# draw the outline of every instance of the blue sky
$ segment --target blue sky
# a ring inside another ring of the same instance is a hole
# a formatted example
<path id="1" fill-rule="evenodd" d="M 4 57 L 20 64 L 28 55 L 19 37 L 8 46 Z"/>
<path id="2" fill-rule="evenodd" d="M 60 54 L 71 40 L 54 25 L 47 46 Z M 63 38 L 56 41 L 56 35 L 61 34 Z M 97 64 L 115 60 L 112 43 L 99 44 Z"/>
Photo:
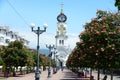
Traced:
<path id="1" fill-rule="evenodd" d="M 70 37 L 69 41 L 70 45 L 74 47 L 75 44 L 78 40 L 79 42 L 78 35 L 84 30 L 83 26 L 85 23 L 90 21 L 91 19 L 92 18 L 96 16 L 96 11 L 100 9 L 101 10 L 105 10 L 113 12 L 117 12 L 117 8 L 114 5 L 114 0 L 68 0 L 70 1 L 66 0 L 0 0 L 0 25 L 7 26 L 9 26 L 11 31 L 12 30 L 17 32 L 30 41 L 30 46 L 35 47 L 36 45 L 36 36 L 31 30 L 29 26 L 31 23 L 35 23 L 37 28 L 37 26 L 40 26 L 42 30 L 42 27 L 45 22 L 46 23 L 48 24 L 48 28 L 46 33 L 42 34 L 40 37 L 40 45 L 54 43 L 54 41 L 52 42 L 48 42 L 48 39 L 50 39 L 50 41 L 53 39 L 56 32 L 57 25 L 57 21 L 56 17 L 59 15 L 61 8 L 60 4 L 63 3 L 64 5 L 63 7 L 64 13 L 67 17 L 67 33 L 72 39 Z M 43 45 L 42 47 L 44 47 Z"/>

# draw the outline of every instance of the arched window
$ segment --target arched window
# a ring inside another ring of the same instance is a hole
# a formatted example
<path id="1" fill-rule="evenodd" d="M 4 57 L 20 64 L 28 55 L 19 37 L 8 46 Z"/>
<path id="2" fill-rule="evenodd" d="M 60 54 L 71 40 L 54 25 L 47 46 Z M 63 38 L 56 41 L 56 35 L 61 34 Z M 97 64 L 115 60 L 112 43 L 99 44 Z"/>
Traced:
<path id="1" fill-rule="evenodd" d="M 62 45 L 64 45 L 64 40 L 62 40 Z"/>
<path id="2" fill-rule="evenodd" d="M 0 33 L 2 34 L 6 34 L 6 30 L 4 29 L 0 29 Z"/>
<path id="3" fill-rule="evenodd" d="M 0 37 L 0 42 L 4 42 L 4 37 Z"/>
<path id="4" fill-rule="evenodd" d="M 59 44 L 61 44 L 61 40 L 59 40 Z"/>
<path id="5" fill-rule="evenodd" d="M 59 44 L 61 45 L 64 45 L 64 40 L 59 40 Z"/>
<path id="6" fill-rule="evenodd" d="M 6 43 L 10 43 L 10 39 L 6 39 L 5 41 Z"/>

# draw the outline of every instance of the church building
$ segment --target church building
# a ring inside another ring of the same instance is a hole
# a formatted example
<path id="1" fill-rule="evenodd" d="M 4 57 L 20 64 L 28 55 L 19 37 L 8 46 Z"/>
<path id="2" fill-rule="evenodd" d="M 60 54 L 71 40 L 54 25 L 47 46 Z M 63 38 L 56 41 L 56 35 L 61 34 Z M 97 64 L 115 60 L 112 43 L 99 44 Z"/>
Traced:
<path id="1" fill-rule="evenodd" d="M 69 43 L 67 43 L 67 41 L 68 37 L 66 33 L 67 33 L 67 28 L 66 30 L 67 26 L 66 22 L 67 20 L 67 16 L 64 14 L 63 9 L 63 4 L 61 4 L 61 12 L 60 13 L 57 17 L 57 27 L 55 39 L 56 39 L 56 48 L 58 53 L 56 55 L 59 60 L 60 63 L 56 65 L 65 66 L 66 66 L 66 61 L 68 57 L 68 55 L 69 55 L 71 51 L 70 50 Z"/>

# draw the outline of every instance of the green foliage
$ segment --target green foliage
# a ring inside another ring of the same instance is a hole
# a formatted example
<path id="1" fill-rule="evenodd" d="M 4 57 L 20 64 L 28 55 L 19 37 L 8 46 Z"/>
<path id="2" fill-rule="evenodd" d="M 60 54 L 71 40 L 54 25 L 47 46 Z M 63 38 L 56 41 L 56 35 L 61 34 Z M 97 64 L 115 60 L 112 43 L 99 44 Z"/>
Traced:
<path id="1" fill-rule="evenodd" d="M 24 66 L 27 64 L 28 56 L 29 56 L 27 52 L 27 49 L 19 49 L 18 51 L 18 55 L 17 56 L 19 57 L 17 57 L 19 61 L 18 64 L 19 62 L 19 66 L 23 67 Z"/>
<path id="2" fill-rule="evenodd" d="M 48 64 L 48 60 L 49 60 L 47 56 L 43 54 L 40 54 L 39 56 L 39 60 L 40 66 L 47 66 Z M 35 67 L 37 63 L 37 52 L 35 51 L 33 51 L 33 55 L 34 65 Z"/>
<path id="3" fill-rule="evenodd" d="M 45 66 L 49 65 L 48 64 L 48 56 L 47 58 L 44 54 L 40 54 L 40 65 Z"/>
<path id="4" fill-rule="evenodd" d="M 25 65 L 27 62 L 27 55 L 25 49 L 24 51 L 24 47 L 23 42 L 19 41 L 15 40 L 17 41 L 12 42 L 7 46 L 3 48 L 3 52 L 4 52 L 2 55 L 2 57 L 3 61 L 6 66 L 10 67 L 14 66 L 15 67 L 21 66 L 25 66 Z"/>
<path id="5" fill-rule="evenodd" d="M 7 48 L 7 46 L 4 50 L 4 55 L 3 53 L 2 58 L 4 62 L 6 65 L 6 66 L 10 67 L 11 66 L 16 66 L 14 67 L 18 66 L 18 61 L 16 52 L 17 53 L 18 52 L 16 48 L 15 49 L 13 48 Z"/>
<path id="6" fill-rule="evenodd" d="M 120 9 L 120 0 L 115 0 L 115 4 L 114 4 L 118 9 L 119 11 Z"/>
<path id="7" fill-rule="evenodd" d="M 0 47 L 0 51 L 1 49 L 0 54 L 0 64 L 3 64 L 5 68 L 4 69 L 10 68 L 8 69 L 13 71 L 13 69 L 11 68 L 16 67 L 17 68 L 19 66 L 24 67 L 22 66 L 26 66 L 30 68 L 31 67 L 36 66 L 37 59 L 37 55 L 36 52 L 37 54 L 36 50 L 30 50 L 24 46 L 23 42 L 17 40 L 15 41 L 8 44 L 10 45 L 6 46 L 1 47 L 3 48 Z M 41 66 L 45 66 L 48 65 L 48 57 L 44 56 L 46 55 L 40 54 L 39 58 L 40 56 L 40 64 Z"/>
<path id="8" fill-rule="evenodd" d="M 27 66 L 33 66 L 31 67 L 35 66 L 35 62 L 34 58 L 35 52 L 33 51 L 29 51 L 31 50 L 26 49 L 27 57 L 28 55 L 27 60 Z"/>
<path id="9" fill-rule="evenodd" d="M 23 49 L 24 45 L 22 41 L 20 41 L 16 40 L 16 41 L 9 43 L 8 47 L 11 48 L 15 48 L 15 47 L 19 49 Z"/>
<path id="10" fill-rule="evenodd" d="M 88 23 L 84 26 L 85 28 L 85 29 L 79 36 L 79 37 L 81 41 L 76 44 L 76 47 L 69 57 L 67 61 L 67 66 L 82 67 L 89 67 L 94 68 L 107 69 L 116 68 L 120 68 L 120 57 L 116 56 L 116 53 L 120 52 L 120 47 L 119 49 L 120 43 L 120 38 L 119 40 L 120 34 L 120 30 L 119 26 L 120 16 L 116 13 L 107 12 L 107 11 L 98 10 L 96 14 L 97 14 L 97 17 L 92 19 L 90 23 Z"/>
<path id="11" fill-rule="evenodd" d="M 3 61 L 1 57 L 1 56 L 3 53 L 2 49 L 0 49 L 0 65 L 4 64 L 3 63 Z"/>

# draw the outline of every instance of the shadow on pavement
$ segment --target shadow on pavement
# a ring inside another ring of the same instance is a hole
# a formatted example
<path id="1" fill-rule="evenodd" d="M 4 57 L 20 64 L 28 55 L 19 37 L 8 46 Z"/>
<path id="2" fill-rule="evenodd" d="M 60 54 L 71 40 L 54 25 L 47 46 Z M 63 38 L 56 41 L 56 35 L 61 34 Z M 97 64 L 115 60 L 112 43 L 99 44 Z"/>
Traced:
<path id="1" fill-rule="evenodd" d="M 81 77 L 76 74 L 72 72 L 67 71 L 69 72 L 64 72 L 63 70 L 64 75 L 62 79 L 59 80 L 90 80 L 87 78 Z"/>
<path id="2" fill-rule="evenodd" d="M 65 75 L 63 76 L 66 78 L 80 78 L 77 74 L 70 72 L 64 72 Z"/>
<path id="3" fill-rule="evenodd" d="M 119 78 L 120 78 L 120 77 L 116 77 Z"/>

